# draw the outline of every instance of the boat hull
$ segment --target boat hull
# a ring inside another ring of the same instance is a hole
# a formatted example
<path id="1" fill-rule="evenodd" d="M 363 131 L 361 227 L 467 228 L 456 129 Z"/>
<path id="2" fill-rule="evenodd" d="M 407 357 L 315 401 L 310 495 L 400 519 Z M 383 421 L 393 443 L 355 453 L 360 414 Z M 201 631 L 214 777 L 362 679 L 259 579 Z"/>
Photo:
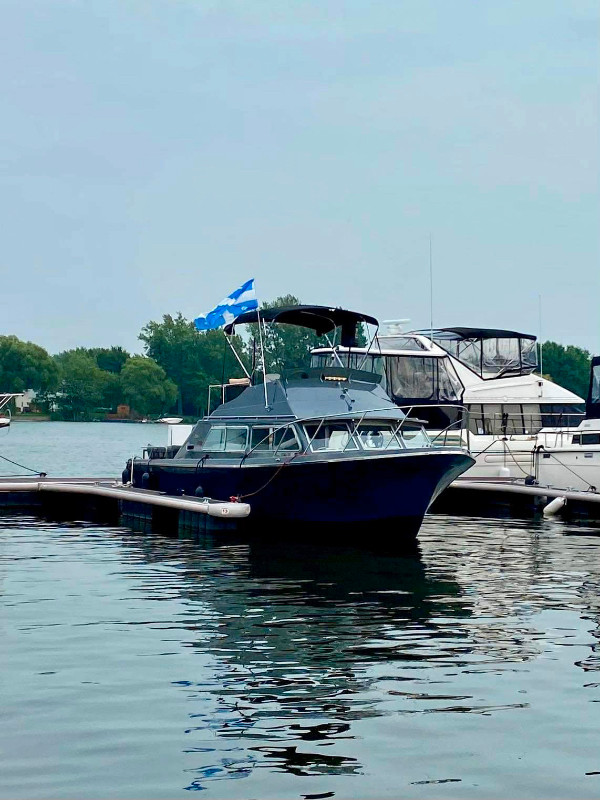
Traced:
<path id="1" fill-rule="evenodd" d="M 473 459 L 461 450 L 433 452 L 429 450 L 398 455 L 373 456 L 359 459 L 303 460 L 298 458 L 289 463 L 236 466 L 215 462 L 189 462 L 182 459 L 162 459 L 151 461 L 135 461 L 133 483 L 173 494 L 196 494 L 199 486 L 205 495 L 219 499 L 240 498 L 251 505 L 251 514 L 247 522 L 253 526 L 260 522 L 331 525 L 400 522 L 407 536 L 415 536 L 429 506 L 445 487 L 473 463 Z"/>

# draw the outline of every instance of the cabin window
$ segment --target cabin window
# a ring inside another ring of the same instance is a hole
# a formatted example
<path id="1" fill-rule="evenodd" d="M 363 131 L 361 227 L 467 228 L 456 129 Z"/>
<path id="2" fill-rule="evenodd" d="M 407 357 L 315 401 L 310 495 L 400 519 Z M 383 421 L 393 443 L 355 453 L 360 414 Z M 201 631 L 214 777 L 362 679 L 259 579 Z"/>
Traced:
<path id="1" fill-rule="evenodd" d="M 395 428 L 391 424 L 385 423 L 370 422 L 360 424 L 357 431 L 359 440 L 364 450 L 380 450 L 394 448 L 402 448 L 402 442 Z"/>
<path id="2" fill-rule="evenodd" d="M 362 352 L 351 352 L 345 351 L 334 350 L 324 353 L 313 353 L 311 356 L 310 366 L 314 368 L 339 367 L 358 369 L 384 376 L 385 372 L 383 357 L 378 356 Z"/>
<path id="3" fill-rule="evenodd" d="M 410 402 L 460 402 L 462 395 L 463 387 L 455 371 L 453 366 L 448 358 L 409 356 L 387 356 L 387 387 L 389 392 L 399 403 L 404 404 Z"/>
<path id="4" fill-rule="evenodd" d="M 294 428 L 290 426 L 279 428 L 272 426 L 257 426 L 252 428 L 251 437 L 251 448 L 254 452 L 275 451 L 299 451 L 301 447 Z"/>
<path id="5" fill-rule="evenodd" d="M 288 427 L 274 431 L 274 449 L 277 451 L 298 451 L 301 449 L 299 440 L 293 427 Z"/>
<path id="6" fill-rule="evenodd" d="M 575 445 L 580 445 L 581 443 L 581 439 L 580 435 L 573 435 L 572 440 L 572 444 Z"/>
<path id="7" fill-rule="evenodd" d="M 412 356 L 388 357 L 388 380 L 389 390 L 394 398 L 399 401 L 418 399 L 425 401 L 436 398 L 436 375 L 437 367 L 435 358 Z"/>
<path id="8" fill-rule="evenodd" d="M 322 450 L 335 451 L 354 450 L 358 449 L 358 445 L 347 423 L 326 423 L 319 425 L 319 423 L 309 424 L 304 426 L 306 435 L 311 443 L 310 447 L 313 452 L 324 451 Z"/>
<path id="9" fill-rule="evenodd" d="M 471 404 L 467 406 L 469 413 L 469 429 L 471 433 L 478 435 L 484 435 L 483 417 L 482 404 Z"/>
<path id="10" fill-rule="evenodd" d="M 520 404 L 504 404 L 501 408 L 501 432 L 505 435 L 523 435 L 525 427 L 523 421 L 522 409 Z"/>
<path id="11" fill-rule="evenodd" d="M 542 428 L 542 420 L 540 410 L 540 406 L 537 404 L 523 404 L 522 407 L 523 411 L 524 431 L 525 434 L 535 434 Z"/>
<path id="12" fill-rule="evenodd" d="M 540 408 L 541 410 L 543 427 L 553 427 L 557 428 L 570 427 L 576 427 L 581 421 L 584 411 L 583 405 L 573 404 L 541 404 Z"/>
<path id="13" fill-rule="evenodd" d="M 596 445 L 600 444 L 600 433 L 592 433 L 588 434 L 581 434 L 581 445 Z"/>
<path id="14" fill-rule="evenodd" d="M 471 404 L 468 408 L 470 412 L 469 421 L 469 430 L 473 433 L 479 435 L 509 436 L 514 435 L 523 435 L 537 433 L 541 427 L 541 418 L 538 404 L 497 404 L 487 403 L 485 404 Z"/>
<path id="15" fill-rule="evenodd" d="M 254 427 L 251 432 L 251 449 L 255 451 L 267 451 L 272 449 L 273 445 L 273 428 L 268 426 L 263 426 L 259 427 Z"/>
<path id="16" fill-rule="evenodd" d="M 248 438 L 248 428 L 244 426 L 229 426 L 213 425 L 210 429 L 203 444 L 203 450 L 210 452 L 243 452 L 246 450 Z"/>
<path id="17" fill-rule="evenodd" d="M 437 358 L 439 385 L 438 393 L 440 401 L 453 402 L 460 402 L 463 394 L 463 386 L 449 358 Z"/>
<path id="18" fill-rule="evenodd" d="M 483 419 L 484 425 L 484 433 L 490 435 L 498 435 L 502 434 L 502 408 L 500 404 L 484 404 L 483 409 L 484 415 Z"/>

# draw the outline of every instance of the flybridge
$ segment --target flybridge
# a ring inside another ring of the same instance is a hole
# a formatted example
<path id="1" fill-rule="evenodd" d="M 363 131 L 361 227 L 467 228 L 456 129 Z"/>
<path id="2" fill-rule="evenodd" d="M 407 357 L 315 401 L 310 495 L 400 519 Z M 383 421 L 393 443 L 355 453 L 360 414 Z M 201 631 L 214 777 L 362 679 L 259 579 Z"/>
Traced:
<path id="1" fill-rule="evenodd" d="M 433 342 L 442 348 L 484 380 L 523 375 L 528 375 L 535 371 L 538 365 L 536 339 L 533 335 L 510 330 L 462 327 L 452 327 L 415 332 L 431 338 Z"/>

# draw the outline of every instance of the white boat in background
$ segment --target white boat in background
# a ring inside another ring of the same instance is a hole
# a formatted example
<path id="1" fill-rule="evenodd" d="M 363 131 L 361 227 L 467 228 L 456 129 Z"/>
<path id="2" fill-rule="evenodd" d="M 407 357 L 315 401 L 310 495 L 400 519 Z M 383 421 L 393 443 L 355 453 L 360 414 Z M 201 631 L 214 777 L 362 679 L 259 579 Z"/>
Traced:
<path id="1" fill-rule="evenodd" d="M 550 486 L 567 490 L 596 491 L 600 490 L 600 357 L 592 358 L 589 389 L 586 407 L 586 415 L 577 428 L 548 431 L 542 431 L 538 434 L 535 452 L 533 473 L 536 480 L 541 486 Z"/>
<path id="2" fill-rule="evenodd" d="M 537 374 L 537 349 L 535 336 L 507 330 L 458 327 L 404 333 L 394 328 L 377 338 L 377 344 L 370 350 L 353 348 L 351 355 L 342 347 L 315 348 L 312 352 L 311 366 L 342 364 L 373 370 L 381 374 L 383 387 L 399 405 L 413 404 L 418 407 L 418 416 L 427 420 L 431 430 L 442 430 L 458 413 L 457 404 L 463 405 L 469 413 L 468 446 L 477 462 L 463 476 L 473 478 L 524 478 L 533 473 L 535 449 L 540 431 L 550 434 L 579 425 L 584 413 L 584 402 L 582 398 Z M 446 404 L 445 420 L 440 417 L 440 407 L 428 414 L 425 405 Z"/>

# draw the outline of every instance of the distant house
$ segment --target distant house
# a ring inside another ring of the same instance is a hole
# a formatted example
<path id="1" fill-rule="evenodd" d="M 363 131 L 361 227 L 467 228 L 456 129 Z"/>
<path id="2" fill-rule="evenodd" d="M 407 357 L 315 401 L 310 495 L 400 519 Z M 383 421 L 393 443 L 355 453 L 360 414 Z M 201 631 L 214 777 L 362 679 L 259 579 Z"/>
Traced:
<path id="1" fill-rule="evenodd" d="M 16 411 L 19 413 L 27 413 L 31 411 L 36 397 L 37 397 L 37 392 L 32 389 L 29 389 L 24 392 L 16 396 L 14 399 Z"/>

